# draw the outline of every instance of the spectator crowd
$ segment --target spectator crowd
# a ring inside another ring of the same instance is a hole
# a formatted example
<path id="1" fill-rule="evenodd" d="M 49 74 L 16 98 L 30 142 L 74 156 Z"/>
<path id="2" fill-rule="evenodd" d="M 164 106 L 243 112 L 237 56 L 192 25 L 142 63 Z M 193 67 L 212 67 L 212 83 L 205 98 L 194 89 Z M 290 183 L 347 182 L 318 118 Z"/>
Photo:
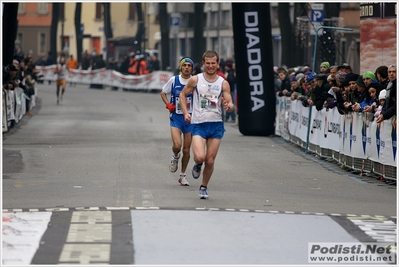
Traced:
<path id="1" fill-rule="evenodd" d="M 351 66 L 347 64 L 337 65 L 330 66 L 330 62 L 322 62 L 317 71 L 312 71 L 309 66 L 300 67 L 298 68 L 274 67 L 275 79 L 275 91 L 277 96 L 286 96 L 293 100 L 301 101 L 304 107 L 313 106 L 319 111 L 324 108 L 328 109 L 336 107 L 341 115 L 351 112 L 364 112 L 371 121 L 381 122 L 396 115 L 396 99 L 397 95 L 396 78 L 396 64 L 380 66 L 374 70 L 368 70 L 361 74 L 353 73 Z"/>

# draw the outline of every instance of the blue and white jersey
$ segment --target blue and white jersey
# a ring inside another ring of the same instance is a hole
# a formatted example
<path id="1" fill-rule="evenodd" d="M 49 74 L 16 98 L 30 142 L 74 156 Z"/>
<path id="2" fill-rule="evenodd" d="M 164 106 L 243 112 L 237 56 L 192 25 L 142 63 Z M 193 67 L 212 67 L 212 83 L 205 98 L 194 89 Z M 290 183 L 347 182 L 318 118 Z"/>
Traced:
<path id="1" fill-rule="evenodd" d="M 221 98 L 223 90 L 222 87 L 225 80 L 219 76 L 214 82 L 209 82 L 205 77 L 203 73 L 197 74 L 198 80 L 196 87 L 194 95 L 193 108 L 194 112 L 191 118 L 191 123 L 196 124 L 207 122 L 218 122 L 223 121 L 222 116 Z"/>
<path id="2" fill-rule="evenodd" d="M 176 109 L 173 113 L 179 114 L 183 114 L 180 104 L 180 94 L 184 87 L 187 83 L 189 79 L 184 79 L 181 75 L 177 75 L 173 77 L 163 86 L 162 90 L 165 94 L 169 94 L 171 95 L 170 99 L 170 103 L 174 104 L 176 107 Z M 193 95 L 191 92 L 186 98 L 187 105 L 187 109 L 188 113 L 192 114 Z"/>

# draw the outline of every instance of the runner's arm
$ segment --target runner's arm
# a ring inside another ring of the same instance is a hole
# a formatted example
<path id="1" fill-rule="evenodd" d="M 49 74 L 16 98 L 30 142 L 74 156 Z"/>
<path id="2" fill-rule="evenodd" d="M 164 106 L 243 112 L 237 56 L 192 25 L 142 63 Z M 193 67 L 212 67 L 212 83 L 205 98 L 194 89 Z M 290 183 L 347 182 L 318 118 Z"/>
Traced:
<path id="1" fill-rule="evenodd" d="M 226 81 L 227 82 L 223 82 L 222 89 L 223 90 L 222 94 L 222 98 L 223 108 L 227 111 L 225 112 L 230 112 L 234 111 L 235 106 L 234 105 L 232 101 L 232 97 L 230 91 L 230 86 L 228 82 Z"/>

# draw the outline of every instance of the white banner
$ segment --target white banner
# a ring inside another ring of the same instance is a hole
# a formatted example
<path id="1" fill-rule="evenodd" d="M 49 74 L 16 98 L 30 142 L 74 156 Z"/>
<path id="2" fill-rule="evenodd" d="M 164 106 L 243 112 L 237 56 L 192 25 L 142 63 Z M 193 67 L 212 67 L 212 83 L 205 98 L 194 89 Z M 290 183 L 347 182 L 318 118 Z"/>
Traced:
<path id="1" fill-rule="evenodd" d="M 340 151 L 340 144 L 341 130 L 340 126 L 341 120 L 341 116 L 338 111 L 337 109 L 332 109 L 326 110 L 325 109 L 321 110 L 321 114 L 322 113 L 324 118 L 322 122 L 323 122 L 323 134 L 320 138 L 320 147 L 329 149 L 338 152 Z"/>
<path id="2" fill-rule="evenodd" d="M 381 138 L 376 140 L 377 150 L 379 142 L 380 158 L 380 162 L 384 165 L 397 166 L 396 162 L 397 137 L 396 118 L 392 118 L 389 120 L 384 121 L 376 128 L 380 130 L 379 137 Z"/>
<path id="3" fill-rule="evenodd" d="M 300 101 L 295 101 L 299 107 L 300 111 L 300 121 L 298 134 L 297 136 L 304 142 L 308 141 L 307 140 L 308 126 L 310 125 L 309 112 L 309 107 L 304 107 Z"/>
<path id="4" fill-rule="evenodd" d="M 67 78 L 67 82 L 71 82 L 81 84 L 101 84 L 106 86 L 122 88 L 126 90 L 141 90 L 150 91 L 154 90 L 161 91 L 164 84 L 173 76 L 173 72 L 163 71 L 158 71 L 143 75 L 125 75 L 113 70 L 108 70 L 104 68 L 103 69 L 89 70 L 71 69 Z M 43 76 L 43 80 L 50 81 L 56 81 L 57 76 L 54 72 L 56 64 L 49 66 L 37 66 Z"/>
<path id="5" fill-rule="evenodd" d="M 7 132 L 8 130 L 7 110 L 6 100 L 7 98 L 7 90 L 3 90 L 2 97 L 2 114 L 3 112 L 2 121 L 2 132 Z"/>
<path id="6" fill-rule="evenodd" d="M 298 103 L 301 104 L 299 101 L 292 101 L 291 103 L 291 107 L 290 118 L 288 128 L 290 134 L 294 136 L 298 136 L 298 132 L 300 132 L 296 130 L 300 128 L 301 115 L 300 111 L 301 113 L 300 105 L 299 107 Z"/>
<path id="7" fill-rule="evenodd" d="M 26 100 L 25 96 L 24 91 L 22 88 L 18 87 L 14 89 L 15 97 L 16 98 L 15 113 L 16 123 L 18 123 L 26 113 Z"/>
<path id="8" fill-rule="evenodd" d="M 290 98 L 284 97 L 280 98 L 277 98 L 276 103 L 276 110 L 275 129 L 275 133 L 280 136 L 284 138 L 285 140 L 289 140 L 290 138 L 289 129 L 288 131 L 290 117 L 291 109 L 290 110 L 291 102 Z"/>
<path id="9" fill-rule="evenodd" d="M 7 107 L 7 117 L 8 121 L 15 120 L 15 101 L 14 90 L 7 90 L 7 101 L 6 99 Z"/>

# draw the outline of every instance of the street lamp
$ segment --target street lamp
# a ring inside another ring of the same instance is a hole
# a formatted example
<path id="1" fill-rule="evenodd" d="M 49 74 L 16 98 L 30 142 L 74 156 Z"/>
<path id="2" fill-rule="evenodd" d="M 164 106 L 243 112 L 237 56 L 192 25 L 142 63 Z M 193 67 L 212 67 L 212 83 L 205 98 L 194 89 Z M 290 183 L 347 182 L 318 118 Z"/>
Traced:
<path id="1" fill-rule="evenodd" d="M 350 28 L 346 28 L 327 26 L 321 26 L 316 30 L 315 35 L 315 39 L 313 56 L 312 71 L 313 72 L 315 72 L 316 56 L 317 47 L 318 35 L 318 30 L 326 28 L 326 29 L 341 30 L 346 31 L 350 31 L 354 30 Z M 309 106 L 308 121 L 308 126 L 307 133 L 306 144 L 305 153 L 309 152 L 308 151 L 309 143 L 309 139 L 311 124 L 311 118 L 312 108 L 313 107 Z"/>

